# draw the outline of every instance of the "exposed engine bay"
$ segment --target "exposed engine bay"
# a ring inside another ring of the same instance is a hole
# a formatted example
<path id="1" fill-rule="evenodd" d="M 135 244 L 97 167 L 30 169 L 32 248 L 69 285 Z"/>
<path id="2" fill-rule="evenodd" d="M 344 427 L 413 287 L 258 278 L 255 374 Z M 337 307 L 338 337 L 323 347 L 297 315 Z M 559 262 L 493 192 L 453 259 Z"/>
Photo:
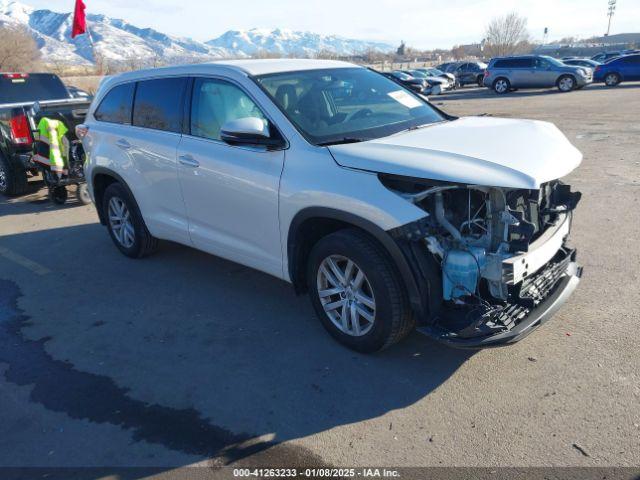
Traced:
<path id="1" fill-rule="evenodd" d="M 575 267 L 575 252 L 566 243 L 574 210 L 582 195 L 571 191 L 570 187 L 557 180 L 546 183 L 536 190 L 516 189 L 447 183 L 386 175 L 379 176 L 385 186 L 422 209 L 427 215 L 420 220 L 389 232 L 404 246 L 405 254 L 411 256 L 429 286 L 430 306 L 426 327 L 440 336 L 466 338 L 489 336 L 512 329 L 553 292 L 571 264 Z M 440 303 L 434 301 L 434 295 L 440 297 Z"/>

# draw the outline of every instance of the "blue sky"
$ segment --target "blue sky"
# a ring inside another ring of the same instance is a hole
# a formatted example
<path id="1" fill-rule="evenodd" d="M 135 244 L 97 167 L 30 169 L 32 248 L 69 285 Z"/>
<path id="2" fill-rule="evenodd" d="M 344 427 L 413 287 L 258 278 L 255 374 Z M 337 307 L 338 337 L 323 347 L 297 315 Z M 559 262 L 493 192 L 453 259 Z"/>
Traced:
<path id="1" fill-rule="evenodd" d="M 353 38 L 385 41 L 395 44 L 403 40 L 410 46 L 426 49 L 440 47 L 449 48 L 455 44 L 476 42 L 482 39 L 485 25 L 493 17 L 514 10 L 528 18 L 530 32 L 534 38 L 541 39 L 544 27 L 548 27 L 550 40 L 571 36 L 602 35 L 606 30 L 607 0 L 367 0 L 326 0 L 316 1 L 294 0 L 242 0 L 238 1 L 202 0 L 148 0 L 141 2 L 134 0 L 85 0 L 88 11 L 124 19 L 140 27 L 151 27 L 166 33 L 203 40 L 211 39 L 230 29 L 244 29 L 256 27 L 304 30 Z M 617 12 L 613 19 L 611 33 L 640 32 L 640 0 L 618 0 Z M 19 0 L 23 3 L 39 8 L 47 8 L 57 11 L 71 11 L 75 0 Z"/>

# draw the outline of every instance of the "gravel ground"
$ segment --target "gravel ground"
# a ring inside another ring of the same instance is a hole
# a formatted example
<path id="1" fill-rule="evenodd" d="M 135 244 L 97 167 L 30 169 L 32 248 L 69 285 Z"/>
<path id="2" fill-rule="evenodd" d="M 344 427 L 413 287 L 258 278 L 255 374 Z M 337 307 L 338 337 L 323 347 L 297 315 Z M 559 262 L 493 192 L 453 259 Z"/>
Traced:
<path id="1" fill-rule="evenodd" d="M 156 256 L 136 262 L 119 255 L 91 206 L 53 207 L 36 184 L 30 196 L 0 202 L 0 466 L 144 466 L 171 467 L 198 464 L 395 466 L 640 466 L 640 341 L 638 333 L 640 208 L 640 83 L 610 89 L 594 86 L 565 95 L 551 91 L 519 91 L 500 98 L 483 89 L 468 89 L 432 98 L 433 103 L 453 114 L 533 118 L 554 122 L 584 154 L 584 164 L 567 180 L 584 194 L 573 225 L 573 240 L 585 269 L 583 280 L 575 294 L 551 321 L 520 343 L 507 348 L 470 352 L 445 348 L 417 334 L 386 352 L 371 356 L 358 355 L 337 345 L 322 329 L 305 297 L 296 297 L 287 283 L 179 245 L 164 243 Z"/>

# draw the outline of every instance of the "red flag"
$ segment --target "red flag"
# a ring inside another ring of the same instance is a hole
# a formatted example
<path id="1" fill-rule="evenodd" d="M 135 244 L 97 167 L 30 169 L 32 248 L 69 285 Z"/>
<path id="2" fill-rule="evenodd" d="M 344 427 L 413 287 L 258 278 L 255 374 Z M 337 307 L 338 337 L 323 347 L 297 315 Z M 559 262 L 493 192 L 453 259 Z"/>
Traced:
<path id="1" fill-rule="evenodd" d="M 73 24 L 71 38 L 75 38 L 78 34 L 79 35 L 86 33 L 87 28 L 85 10 L 85 5 L 83 0 L 76 0 L 73 20 Z"/>

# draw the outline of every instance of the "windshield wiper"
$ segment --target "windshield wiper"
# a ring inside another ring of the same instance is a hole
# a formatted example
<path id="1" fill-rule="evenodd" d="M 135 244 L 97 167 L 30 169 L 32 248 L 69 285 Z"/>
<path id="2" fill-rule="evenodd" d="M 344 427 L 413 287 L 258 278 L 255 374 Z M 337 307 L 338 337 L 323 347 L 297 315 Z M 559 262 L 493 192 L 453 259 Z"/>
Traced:
<path id="1" fill-rule="evenodd" d="M 327 146 L 352 143 L 357 143 L 369 140 L 370 139 L 365 138 L 347 137 L 342 137 L 344 138 L 319 143 L 316 145 L 323 146 Z"/>

